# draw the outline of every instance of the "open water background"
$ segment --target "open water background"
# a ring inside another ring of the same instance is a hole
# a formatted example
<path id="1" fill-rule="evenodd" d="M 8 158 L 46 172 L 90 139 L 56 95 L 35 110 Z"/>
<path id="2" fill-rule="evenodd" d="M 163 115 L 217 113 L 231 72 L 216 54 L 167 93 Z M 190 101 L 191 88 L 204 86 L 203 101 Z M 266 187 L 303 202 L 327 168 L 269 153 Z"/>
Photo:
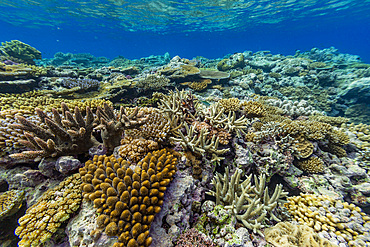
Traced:
<path id="1" fill-rule="evenodd" d="M 152 55 L 159 55 L 169 52 L 171 56 L 177 55 L 188 58 L 199 56 L 215 58 L 234 52 L 268 50 L 286 55 L 295 53 L 295 50 L 307 51 L 314 47 L 321 48 L 335 47 L 342 53 L 358 54 L 364 62 L 370 63 L 370 0 L 324 1 L 320 0 L 254 1 L 228 1 L 224 0 L 208 1 L 117 1 L 90 0 L 80 1 L 34 0 L 30 1 L 20 0 L 0 0 L 0 41 L 8 41 L 16 39 L 29 44 L 40 50 L 45 58 L 53 57 L 56 52 L 89 53 L 98 56 L 113 58 L 119 55 L 132 59 Z"/>

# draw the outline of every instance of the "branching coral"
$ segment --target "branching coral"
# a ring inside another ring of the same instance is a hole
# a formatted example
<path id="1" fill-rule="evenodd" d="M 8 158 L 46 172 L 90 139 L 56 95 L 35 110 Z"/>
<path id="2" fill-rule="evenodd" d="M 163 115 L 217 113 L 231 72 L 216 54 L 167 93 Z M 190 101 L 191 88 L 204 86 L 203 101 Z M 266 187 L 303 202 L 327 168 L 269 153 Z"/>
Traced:
<path id="1" fill-rule="evenodd" d="M 113 151 L 114 148 L 119 145 L 121 139 L 124 131 L 125 130 L 137 128 L 147 122 L 149 118 L 149 116 L 144 117 L 142 112 L 139 113 L 138 107 L 134 108 L 130 114 L 126 113 L 126 110 L 122 106 L 117 117 L 115 114 L 113 108 L 108 105 L 109 104 L 104 104 L 104 109 L 99 107 L 96 114 L 100 123 L 95 129 L 101 130 L 101 135 L 104 145 L 109 151 Z"/>
<path id="2" fill-rule="evenodd" d="M 93 160 L 86 162 L 85 167 L 80 169 L 83 183 L 84 198 L 93 201 L 99 215 L 97 222 L 99 227 L 105 229 L 107 236 L 118 236 L 118 242 L 113 246 L 118 247 L 149 246 L 152 241 L 149 236 L 149 230 L 155 214 L 159 212 L 163 203 L 164 194 L 175 173 L 177 160 L 172 154 L 164 149 L 148 153 L 144 159 L 140 161 L 136 167 L 132 167 L 130 163 L 121 158 L 116 159 L 112 156 L 95 156 Z"/>
<path id="3" fill-rule="evenodd" d="M 190 128 L 187 123 L 184 124 L 186 133 L 185 135 L 179 130 L 179 138 L 174 137 L 170 137 L 170 141 L 179 142 L 182 147 L 186 150 L 190 150 L 195 153 L 202 155 L 208 153 L 212 154 L 212 161 L 218 161 L 224 158 L 218 156 L 226 153 L 230 149 L 218 149 L 219 143 L 219 137 L 216 137 L 216 135 L 213 135 L 211 140 L 208 139 L 207 136 L 210 133 L 205 129 L 201 129 L 199 135 L 195 133 L 196 126 L 191 124 Z"/>
<path id="4" fill-rule="evenodd" d="M 20 143 L 33 150 L 10 155 L 12 158 L 24 160 L 38 160 L 44 157 L 56 157 L 67 153 L 70 154 L 77 154 L 86 152 L 89 148 L 93 146 L 96 141 L 92 136 L 93 124 L 94 118 L 89 106 L 86 110 L 86 118 L 83 117 L 78 107 L 74 108 L 76 113 L 72 114 L 66 104 L 62 104 L 62 111 L 63 119 L 53 107 L 53 119 L 40 109 L 36 107 L 36 112 L 41 120 L 48 128 L 44 128 L 36 125 L 21 116 L 16 117 L 19 123 L 19 124 L 12 124 L 12 128 L 24 130 L 24 134 L 27 140 L 19 140 Z"/>
<path id="5" fill-rule="evenodd" d="M 230 178 L 228 167 L 223 176 L 219 173 L 213 178 L 212 183 L 216 190 L 209 192 L 209 194 L 216 197 L 216 204 L 223 204 L 227 208 L 232 209 L 234 216 L 245 225 L 244 226 L 262 235 L 261 229 L 265 227 L 264 221 L 268 218 L 277 221 L 281 220 L 274 214 L 273 210 L 282 202 L 282 198 L 286 196 L 288 192 L 284 192 L 281 185 L 277 185 L 271 197 L 268 192 L 268 187 L 266 187 L 266 179 L 264 175 L 260 176 L 261 177 L 254 176 L 255 185 L 253 186 L 251 182 L 252 175 L 248 176 L 242 183 L 240 179 L 242 171 L 238 168 Z"/>
<path id="6" fill-rule="evenodd" d="M 67 178 L 56 187 L 45 192 L 36 204 L 27 209 L 26 214 L 19 219 L 19 226 L 14 233 L 22 240 L 17 244 L 21 247 L 39 247 L 49 239 L 57 230 L 73 213 L 79 209 L 82 197 L 80 187 L 82 182 L 79 174 L 76 174 Z"/>

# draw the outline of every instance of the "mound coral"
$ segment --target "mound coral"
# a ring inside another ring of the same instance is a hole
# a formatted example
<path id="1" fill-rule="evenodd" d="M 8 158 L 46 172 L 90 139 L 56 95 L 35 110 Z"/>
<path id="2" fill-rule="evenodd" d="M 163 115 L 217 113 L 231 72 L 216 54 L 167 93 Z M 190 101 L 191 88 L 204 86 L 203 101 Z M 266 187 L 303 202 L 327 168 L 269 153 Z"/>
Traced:
<path id="1" fill-rule="evenodd" d="M 0 47 L 0 51 L 6 56 L 9 56 L 14 57 L 20 59 L 26 63 L 30 64 L 34 64 L 34 59 L 42 59 L 41 52 L 29 45 L 17 40 L 12 40 L 10 41 L 0 43 L 3 45 Z"/>
<path id="2" fill-rule="evenodd" d="M 97 221 L 98 227 L 103 228 L 108 236 L 118 236 L 118 242 L 113 246 L 118 247 L 149 246 L 153 240 L 149 236 L 149 230 L 155 214 L 159 212 L 163 203 L 164 194 L 175 173 L 177 160 L 169 151 L 163 149 L 148 154 L 138 163 L 136 167 L 132 167 L 130 162 L 126 161 L 121 158 L 117 159 L 112 156 L 95 156 L 93 160 L 85 163 L 85 167 L 80 169 L 83 183 L 84 198 L 93 201 L 99 215 Z"/>
<path id="3" fill-rule="evenodd" d="M 18 220 L 19 226 L 14 233 L 22 239 L 18 244 L 19 247 L 39 247 L 49 239 L 65 221 L 69 219 L 72 214 L 79 209 L 82 198 L 80 187 L 82 183 L 79 174 L 74 174 L 63 181 L 56 187 L 45 192 L 36 204 L 27 209 L 26 214 Z"/>

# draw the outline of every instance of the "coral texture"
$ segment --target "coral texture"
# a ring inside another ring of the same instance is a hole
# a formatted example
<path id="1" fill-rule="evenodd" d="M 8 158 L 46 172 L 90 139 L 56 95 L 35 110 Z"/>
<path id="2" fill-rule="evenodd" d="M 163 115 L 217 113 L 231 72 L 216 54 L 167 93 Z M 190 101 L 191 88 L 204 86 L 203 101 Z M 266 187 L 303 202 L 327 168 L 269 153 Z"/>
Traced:
<path id="1" fill-rule="evenodd" d="M 86 162 L 85 167 L 80 169 L 80 173 L 82 177 L 83 183 L 84 198 L 93 201 L 97 211 L 100 215 L 97 220 L 98 226 L 105 229 L 105 233 L 109 236 L 118 236 L 118 242 L 113 246 L 149 246 L 152 241 L 149 235 L 149 230 L 155 214 L 159 212 L 163 203 L 164 194 L 175 173 L 177 160 L 172 154 L 164 149 L 149 153 L 138 163 L 136 167 L 131 167 L 130 162 L 126 161 L 121 158 L 117 159 L 112 156 L 95 156 L 93 160 Z"/>
<path id="2" fill-rule="evenodd" d="M 27 209 L 26 214 L 19 219 L 19 226 L 14 233 L 18 235 L 21 240 L 18 245 L 21 247 L 39 247 L 49 239 L 65 221 L 69 219 L 72 214 L 79 209 L 82 198 L 80 187 L 82 183 L 79 174 L 76 174 L 67 178 L 56 187 L 45 192 L 36 204 Z"/>

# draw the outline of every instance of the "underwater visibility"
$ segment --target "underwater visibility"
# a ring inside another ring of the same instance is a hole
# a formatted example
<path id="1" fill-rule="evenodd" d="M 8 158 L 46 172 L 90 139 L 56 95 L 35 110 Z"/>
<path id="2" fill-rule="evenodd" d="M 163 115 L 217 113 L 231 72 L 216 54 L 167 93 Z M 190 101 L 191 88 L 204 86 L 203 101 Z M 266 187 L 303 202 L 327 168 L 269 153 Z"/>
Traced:
<path id="1" fill-rule="evenodd" d="M 159 1 L 88 0 L 84 1 L 0 0 L 0 247 L 7 247 L 242 247 L 370 247 L 370 1 L 340 0 L 269 0 Z"/>

